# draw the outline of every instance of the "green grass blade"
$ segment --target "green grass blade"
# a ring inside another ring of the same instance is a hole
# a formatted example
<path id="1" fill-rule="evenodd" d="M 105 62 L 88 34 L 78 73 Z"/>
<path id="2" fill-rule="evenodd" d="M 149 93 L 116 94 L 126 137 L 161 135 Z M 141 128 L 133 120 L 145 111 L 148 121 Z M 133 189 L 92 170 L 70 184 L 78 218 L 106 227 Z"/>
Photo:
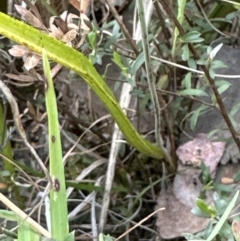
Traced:
<path id="1" fill-rule="evenodd" d="M 10 140 L 7 140 L 7 129 L 4 110 L 2 103 L 0 103 L 0 152 L 5 156 L 10 159 L 14 158 L 13 157 L 13 151 L 11 145 Z M 9 174 L 13 174 L 15 170 L 15 168 L 13 164 L 8 162 L 7 160 L 3 158 L 4 166 L 4 170 L 7 170 L 11 173 Z"/>
<path id="2" fill-rule="evenodd" d="M 40 241 L 40 234 L 36 233 L 33 229 L 29 223 L 25 222 L 20 222 L 20 227 L 18 229 L 18 239 L 16 240 L 21 241 Z"/>
<path id="3" fill-rule="evenodd" d="M 62 158 L 62 148 L 61 144 L 60 131 L 58 119 L 58 113 L 56 97 L 52 78 L 51 73 L 50 65 L 48 60 L 46 51 L 43 49 L 42 55 L 44 72 L 45 74 L 46 88 L 45 93 L 47 114 L 48 116 L 49 149 L 50 165 L 50 175 L 52 179 L 53 183 L 53 187 L 50 192 L 50 207 L 51 227 L 51 231 L 52 237 L 59 241 L 63 241 L 68 236 L 69 230 L 68 226 L 67 207 L 66 189 L 64 172 L 64 168 Z"/>

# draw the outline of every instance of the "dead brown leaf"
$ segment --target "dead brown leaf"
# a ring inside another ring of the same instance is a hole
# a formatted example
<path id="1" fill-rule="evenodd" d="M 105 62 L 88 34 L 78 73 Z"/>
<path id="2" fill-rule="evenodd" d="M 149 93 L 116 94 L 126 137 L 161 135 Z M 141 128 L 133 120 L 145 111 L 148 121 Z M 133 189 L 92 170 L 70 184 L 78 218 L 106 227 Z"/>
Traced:
<path id="1" fill-rule="evenodd" d="M 34 76 L 24 75 L 19 74 L 21 75 L 10 74 L 12 73 L 8 73 L 4 75 L 8 76 L 7 77 L 17 81 L 24 82 L 32 83 L 33 82 L 37 79 L 33 77 Z"/>
<path id="2" fill-rule="evenodd" d="M 43 23 L 28 10 L 25 8 L 19 5 L 15 5 L 15 7 L 17 11 L 26 21 L 26 22 L 35 27 L 39 29 L 46 30 L 46 29 Z"/>
<path id="3" fill-rule="evenodd" d="M 28 48 L 24 46 L 20 45 L 14 45 L 10 50 L 9 48 L 9 52 L 12 56 L 17 57 L 22 57 L 26 55 L 30 52 Z"/>
<path id="4" fill-rule="evenodd" d="M 24 65 L 24 66 L 28 71 L 33 68 L 38 64 L 41 59 L 41 56 L 37 55 L 33 53 L 34 54 L 29 54 L 26 59 Z"/>

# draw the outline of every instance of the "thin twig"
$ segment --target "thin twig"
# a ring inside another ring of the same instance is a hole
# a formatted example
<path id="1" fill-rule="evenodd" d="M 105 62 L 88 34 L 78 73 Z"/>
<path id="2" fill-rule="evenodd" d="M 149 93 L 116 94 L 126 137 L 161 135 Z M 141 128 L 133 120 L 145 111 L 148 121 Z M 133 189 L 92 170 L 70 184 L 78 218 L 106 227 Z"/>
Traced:
<path id="1" fill-rule="evenodd" d="M 169 61 L 163 59 L 155 56 L 151 55 L 151 58 L 159 61 L 170 65 L 173 66 L 178 67 L 178 68 L 190 71 L 194 73 L 201 74 L 199 75 L 204 75 L 206 74 L 202 71 L 190 68 L 186 66 L 179 64 Z M 240 75 L 229 75 L 215 74 L 215 77 L 230 79 L 239 79 L 240 77 Z"/>
<path id="2" fill-rule="evenodd" d="M 157 213 L 157 212 L 165 210 L 165 208 L 161 208 L 157 209 L 157 210 L 153 212 L 149 215 L 143 219 L 131 228 L 125 232 L 116 239 L 114 240 L 117 241 L 124 237 L 125 236 L 133 230 L 139 226 L 144 222 L 149 219 L 149 218 Z"/>
<path id="3" fill-rule="evenodd" d="M 19 166 L 13 161 L 11 159 L 4 155 L 0 153 L 0 157 L 1 157 L 13 165 L 26 176 L 26 180 L 27 178 L 29 182 L 38 190 L 39 190 L 38 186 L 37 186 L 29 175 Z"/>
<path id="4" fill-rule="evenodd" d="M 29 149 L 35 158 L 38 162 L 45 174 L 49 182 L 51 183 L 51 178 L 47 169 L 35 150 L 30 144 L 27 139 L 27 137 L 22 125 L 19 111 L 17 103 L 8 87 L 0 80 L 0 88 L 6 97 L 11 107 L 12 112 L 16 127 L 25 144 Z"/>
<path id="5" fill-rule="evenodd" d="M 196 6 L 199 7 L 200 10 L 205 19 L 212 28 L 214 30 L 219 34 L 225 36 L 225 37 L 229 37 L 231 36 L 224 33 L 215 27 L 211 22 L 207 16 L 201 4 L 198 0 L 195 0 Z"/>
<path id="6" fill-rule="evenodd" d="M 40 233 L 44 236 L 48 238 L 51 238 L 51 234 L 45 229 L 37 223 L 31 218 L 20 209 L 7 198 L 1 193 L 0 194 L 0 201 L 5 204 L 8 208 L 17 214 L 20 218 L 24 220 L 26 219 L 26 223 L 27 222 L 32 226 Z"/>
<path id="7" fill-rule="evenodd" d="M 169 40 L 170 39 L 170 35 L 168 29 L 166 28 L 164 19 L 162 15 L 162 11 L 161 10 L 158 2 L 157 1 L 153 1 L 154 6 L 156 10 L 156 13 L 159 19 L 160 25 L 162 29 L 162 31 L 164 35 L 166 42 L 167 47 L 170 49 L 171 47 Z"/>
<path id="8" fill-rule="evenodd" d="M 137 47 L 132 38 L 132 37 L 124 24 L 121 19 L 117 11 L 113 5 L 111 4 L 109 0 L 105 0 L 105 1 L 108 5 L 110 9 L 110 10 L 114 16 L 114 17 L 118 23 L 125 37 L 128 41 L 132 49 L 137 56 L 139 55 L 139 52 Z"/>

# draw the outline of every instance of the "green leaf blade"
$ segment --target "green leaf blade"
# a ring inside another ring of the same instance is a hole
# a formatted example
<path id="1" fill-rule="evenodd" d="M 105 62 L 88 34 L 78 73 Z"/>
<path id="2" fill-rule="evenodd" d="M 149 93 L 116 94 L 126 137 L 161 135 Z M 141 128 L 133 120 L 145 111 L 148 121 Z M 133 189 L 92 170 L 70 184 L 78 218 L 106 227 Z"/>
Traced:
<path id="1" fill-rule="evenodd" d="M 74 49 L 73 49 L 57 40 L 25 24 L 2 13 L 0 13 L 0 33 L 13 40 L 21 44 L 26 46 L 33 51 L 40 54 L 42 53 L 42 49 L 45 48 L 48 54 L 48 57 L 66 67 L 71 69 L 80 75 L 89 85 L 101 100 L 119 126 L 125 137 L 129 143 L 142 153 L 149 156 L 159 159 L 164 158 L 164 151 L 143 138 L 139 134 L 133 126 L 122 110 L 113 94 L 104 81 L 90 62 L 83 54 Z"/>

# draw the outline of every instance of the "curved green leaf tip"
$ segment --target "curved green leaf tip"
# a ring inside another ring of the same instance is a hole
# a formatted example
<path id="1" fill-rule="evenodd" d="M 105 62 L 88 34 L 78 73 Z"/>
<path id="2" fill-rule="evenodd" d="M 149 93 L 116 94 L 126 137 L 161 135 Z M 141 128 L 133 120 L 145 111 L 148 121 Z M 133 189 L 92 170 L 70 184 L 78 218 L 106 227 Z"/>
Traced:
<path id="1" fill-rule="evenodd" d="M 59 41 L 22 22 L 12 18 L 0 12 L 0 34 L 4 35 L 16 42 L 27 47 L 34 52 L 41 54 L 44 47 L 47 52 L 48 57 L 64 66 L 73 70 L 79 74 L 89 85 L 101 100 L 119 126 L 128 142 L 136 148 L 140 152 L 146 155 L 159 159 L 164 157 L 164 152 L 159 148 L 141 137 L 129 120 L 123 112 L 116 99 L 113 94 L 104 81 L 90 62 L 83 54 L 73 49 Z"/>

